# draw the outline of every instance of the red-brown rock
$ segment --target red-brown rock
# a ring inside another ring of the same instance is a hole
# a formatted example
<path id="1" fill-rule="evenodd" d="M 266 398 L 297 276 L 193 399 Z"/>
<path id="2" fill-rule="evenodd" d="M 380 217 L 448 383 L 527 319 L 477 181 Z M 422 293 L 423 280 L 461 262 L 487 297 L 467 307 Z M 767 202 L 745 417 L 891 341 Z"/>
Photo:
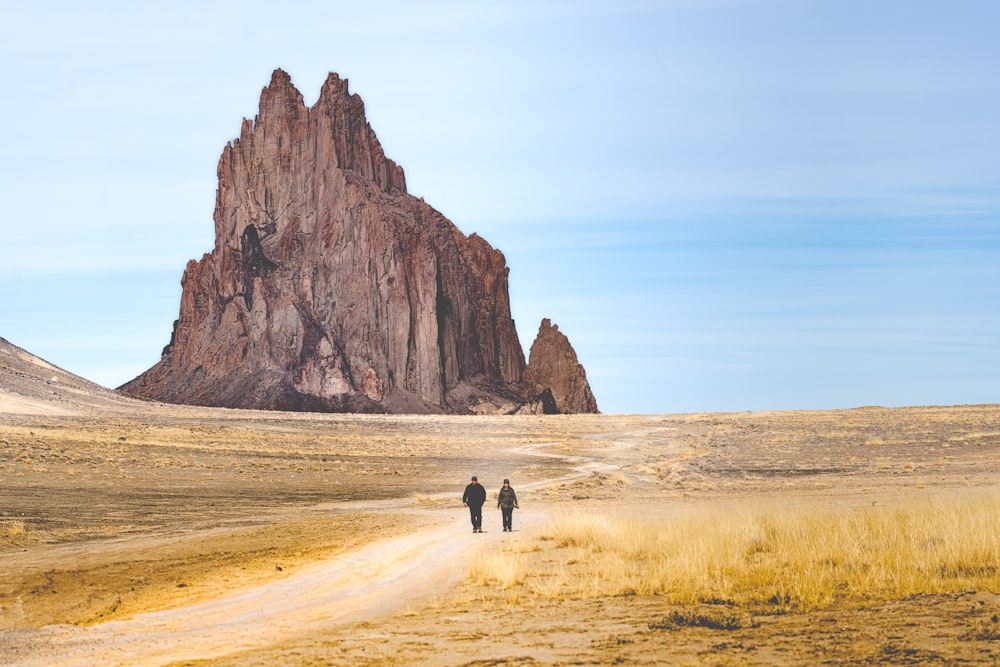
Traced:
<path id="1" fill-rule="evenodd" d="M 532 388 L 531 393 L 536 397 L 535 402 L 544 414 L 598 413 L 597 403 L 586 378 L 585 368 L 577 361 L 577 356 L 567 337 L 548 319 L 543 319 L 535 340 L 530 349 L 529 361 L 525 374 L 526 384 Z"/>
<path id="2" fill-rule="evenodd" d="M 403 169 L 387 158 L 365 117 L 363 101 L 335 74 L 329 75 L 315 104 L 308 108 L 285 72 L 277 69 L 261 95 L 259 113 L 224 150 L 218 166 L 214 250 L 186 267 L 179 318 L 160 362 L 119 389 L 128 394 L 177 403 L 268 409 L 393 412 L 512 412 L 537 398 L 524 380 L 525 361 L 510 312 L 506 262 L 503 254 L 477 235 L 466 236 L 434 208 L 407 193 Z"/>

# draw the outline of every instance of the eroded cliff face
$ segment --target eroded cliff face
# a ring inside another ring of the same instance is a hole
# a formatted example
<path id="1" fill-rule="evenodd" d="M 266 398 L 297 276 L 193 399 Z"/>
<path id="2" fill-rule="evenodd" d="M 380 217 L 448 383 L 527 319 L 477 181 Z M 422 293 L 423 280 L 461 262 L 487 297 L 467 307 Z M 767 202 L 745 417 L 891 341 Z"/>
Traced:
<path id="1" fill-rule="evenodd" d="M 537 398 L 524 380 L 525 360 L 510 313 L 506 259 L 477 235 L 466 236 L 431 206 L 407 193 L 403 170 L 386 156 L 365 117 L 363 101 L 335 73 L 329 76 L 316 103 L 308 108 L 286 73 L 277 69 L 261 95 L 259 115 L 243 122 L 240 137 L 225 147 L 218 166 L 214 250 L 186 267 L 179 318 L 160 362 L 121 388 L 124 393 L 171 402 L 232 407 L 299 410 L 391 412 L 512 412 Z"/>

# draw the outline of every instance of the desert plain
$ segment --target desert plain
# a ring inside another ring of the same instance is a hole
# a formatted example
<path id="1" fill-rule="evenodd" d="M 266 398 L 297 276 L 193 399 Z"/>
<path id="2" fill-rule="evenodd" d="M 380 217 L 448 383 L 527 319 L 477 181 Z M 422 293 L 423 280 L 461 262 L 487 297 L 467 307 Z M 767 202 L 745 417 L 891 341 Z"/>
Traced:
<path id="1" fill-rule="evenodd" d="M 994 405 L 698 414 L 544 416 L 387 416 L 278 413 L 162 405 L 118 396 L 14 350 L 0 364 L 0 556 L 0 665 L 752 665 L 997 664 L 1000 660 L 1000 599 L 995 546 L 1000 540 L 1000 407 Z M 903 527 L 894 538 L 913 543 L 914 554 L 943 550 L 962 532 L 983 541 L 957 564 L 929 564 L 929 583 L 907 583 L 876 549 L 885 528 L 868 530 L 858 541 L 857 558 L 828 556 L 797 572 L 790 552 L 825 549 L 807 526 L 848 525 L 861 532 L 874 511 Z M 460 495 L 474 473 L 489 491 L 482 534 L 473 534 Z M 734 532 L 721 543 L 733 563 L 724 567 L 693 552 L 700 535 L 732 522 Z M 691 544 L 692 555 L 681 558 L 692 571 L 715 569 L 716 579 L 699 585 L 694 574 L 675 580 L 654 551 L 684 550 Z M 503 478 L 509 478 L 520 497 L 512 533 L 503 533 L 494 498 Z M 885 575 L 870 587 L 845 576 L 809 597 L 809 580 L 876 568 Z M 954 530 L 938 523 L 931 533 L 909 531 L 914 516 L 957 509 Z M 786 554 L 769 537 L 784 524 L 802 525 L 800 543 Z M 749 585 L 733 573 L 741 561 L 762 574 Z M 675 542 L 661 542 L 680 524 L 690 531 Z M 980 522 L 963 526 L 970 506 Z"/>

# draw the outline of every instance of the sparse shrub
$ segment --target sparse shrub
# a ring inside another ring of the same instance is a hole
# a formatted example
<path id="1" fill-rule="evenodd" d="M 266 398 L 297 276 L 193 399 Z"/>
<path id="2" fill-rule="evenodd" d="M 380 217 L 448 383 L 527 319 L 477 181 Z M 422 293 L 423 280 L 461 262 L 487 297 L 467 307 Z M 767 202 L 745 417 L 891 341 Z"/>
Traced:
<path id="1" fill-rule="evenodd" d="M 25 534 L 26 530 L 26 526 L 24 520 L 14 519 L 7 520 L 0 520 L 0 539 L 7 540 L 12 540 Z"/>
<path id="2" fill-rule="evenodd" d="M 523 583 L 525 577 L 529 570 L 522 555 L 506 551 L 486 555 L 474 563 L 469 574 L 473 581 L 481 585 L 508 591 Z"/>
<path id="3" fill-rule="evenodd" d="M 656 630 L 669 630 L 684 627 L 702 627 L 711 629 L 732 631 L 743 627 L 743 623 L 738 616 L 731 614 L 723 614 L 719 613 L 709 614 L 695 612 L 674 610 L 662 621 L 648 624 L 649 629 Z"/>

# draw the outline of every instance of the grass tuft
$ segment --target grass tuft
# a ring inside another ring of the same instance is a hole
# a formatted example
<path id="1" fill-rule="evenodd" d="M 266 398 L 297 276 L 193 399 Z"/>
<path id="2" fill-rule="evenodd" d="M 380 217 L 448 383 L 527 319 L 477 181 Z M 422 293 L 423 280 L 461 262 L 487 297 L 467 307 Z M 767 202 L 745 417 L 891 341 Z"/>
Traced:
<path id="1" fill-rule="evenodd" d="M 12 540 L 25 534 L 26 530 L 26 526 L 24 520 L 14 519 L 9 520 L 0 520 L 0 539 L 5 540 Z"/>
<path id="2" fill-rule="evenodd" d="M 649 629 L 656 630 L 670 630 L 682 627 L 702 627 L 711 629 L 732 631 L 743 628 L 744 624 L 739 616 L 731 614 L 709 614 L 674 610 L 662 621 L 648 624 Z"/>

